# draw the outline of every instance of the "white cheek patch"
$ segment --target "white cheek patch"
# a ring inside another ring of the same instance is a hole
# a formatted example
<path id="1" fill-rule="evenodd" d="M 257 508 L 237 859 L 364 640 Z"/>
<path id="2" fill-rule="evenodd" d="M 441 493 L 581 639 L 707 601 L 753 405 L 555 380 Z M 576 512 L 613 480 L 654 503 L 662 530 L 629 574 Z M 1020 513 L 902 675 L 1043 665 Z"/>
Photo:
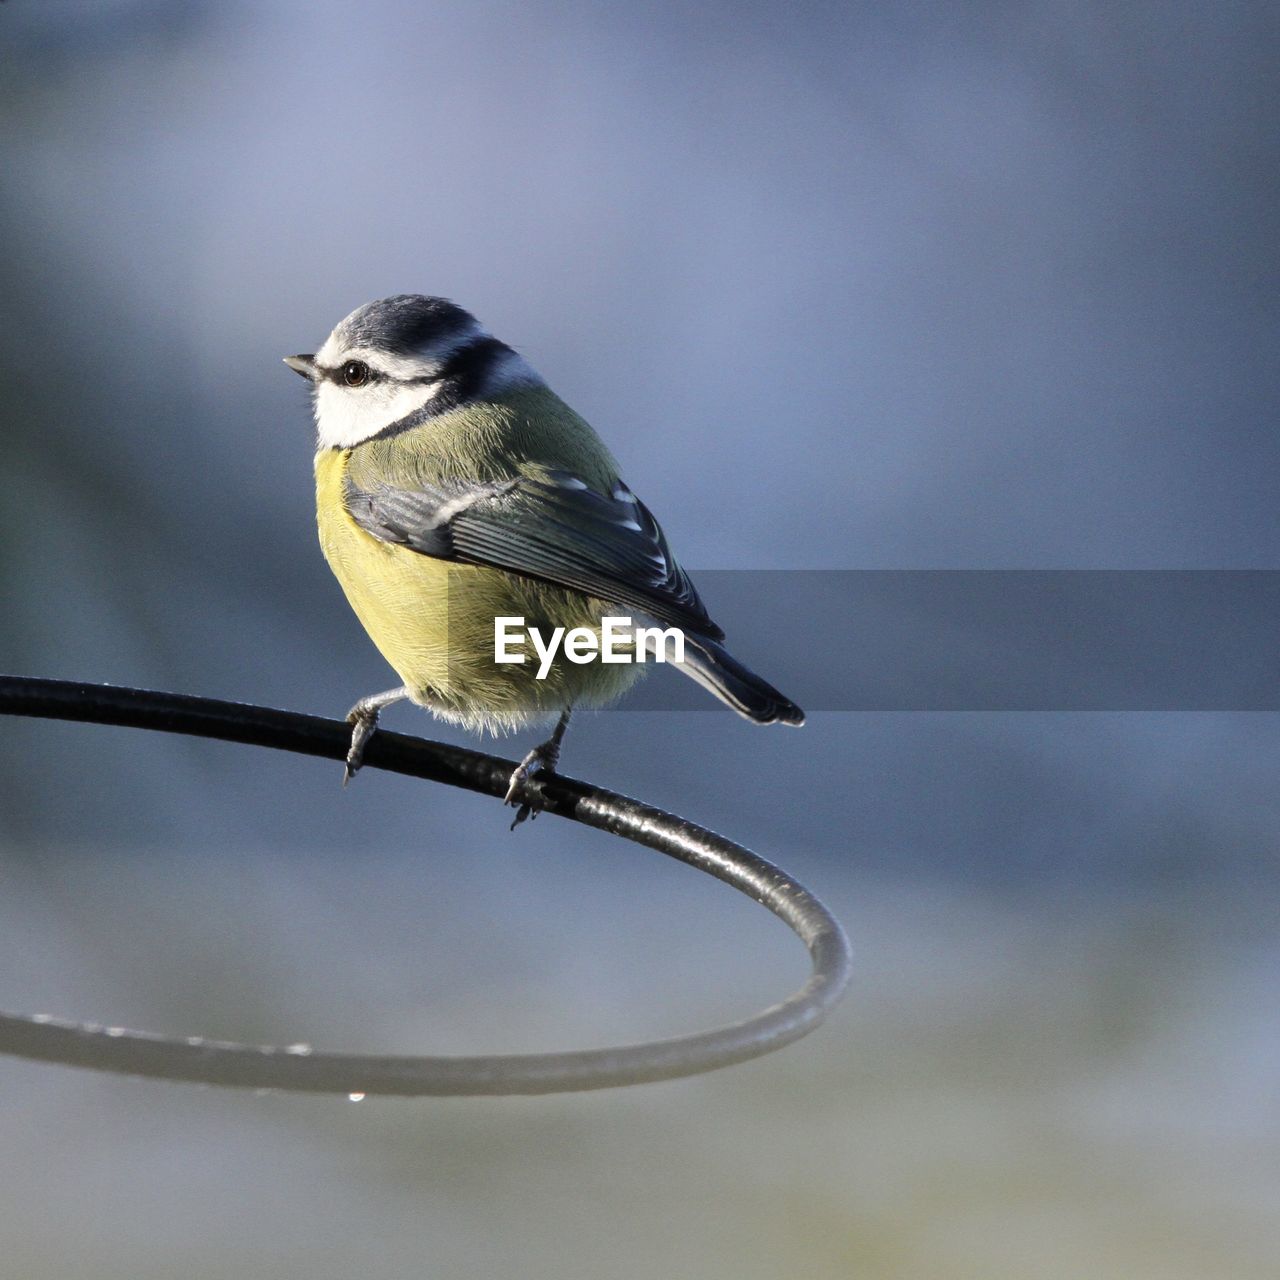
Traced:
<path id="1" fill-rule="evenodd" d="M 386 427 L 423 407 L 438 390 L 438 383 L 399 384 L 392 382 L 374 382 L 355 388 L 326 380 L 318 385 L 316 397 L 317 441 L 320 448 L 352 448 L 375 435 Z"/>

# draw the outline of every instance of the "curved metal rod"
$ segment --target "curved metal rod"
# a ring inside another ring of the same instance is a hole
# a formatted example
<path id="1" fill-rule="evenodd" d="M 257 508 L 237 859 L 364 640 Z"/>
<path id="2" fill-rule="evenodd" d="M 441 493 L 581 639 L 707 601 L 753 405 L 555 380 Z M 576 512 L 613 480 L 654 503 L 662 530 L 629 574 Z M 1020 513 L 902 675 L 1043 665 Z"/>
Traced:
<path id="1" fill-rule="evenodd" d="M 668 855 L 720 879 L 765 906 L 791 927 L 809 949 L 813 974 L 795 994 L 748 1019 L 705 1032 L 641 1044 L 549 1054 L 451 1057 L 351 1055 L 163 1036 L 118 1028 L 62 1021 L 45 1015 L 0 1014 L 0 1054 L 141 1076 L 245 1088 L 354 1095 L 432 1096 L 533 1094 L 606 1088 L 702 1073 L 776 1050 L 814 1029 L 839 999 L 851 974 L 851 954 L 842 928 L 819 900 L 775 866 L 733 842 L 678 817 L 580 781 L 554 774 L 542 783 L 544 811 L 612 833 Z M 343 722 L 260 707 L 168 693 L 33 678 L 0 676 L 0 713 L 136 727 L 207 737 L 343 760 L 349 745 L 349 727 Z M 380 730 L 369 743 L 364 764 L 502 798 L 514 763 L 471 750 Z"/>

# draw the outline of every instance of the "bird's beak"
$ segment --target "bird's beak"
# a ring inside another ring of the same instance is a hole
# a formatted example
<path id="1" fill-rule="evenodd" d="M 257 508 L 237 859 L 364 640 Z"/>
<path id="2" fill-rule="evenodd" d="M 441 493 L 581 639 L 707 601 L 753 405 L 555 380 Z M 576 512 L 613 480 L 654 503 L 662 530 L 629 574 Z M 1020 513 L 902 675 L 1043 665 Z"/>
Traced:
<path id="1" fill-rule="evenodd" d="M 290 368 L 300 375 L 310 380 L 314 381 L 318 375 L 313 354 L 299 354 L 284 357 L 283 362 Z"/>

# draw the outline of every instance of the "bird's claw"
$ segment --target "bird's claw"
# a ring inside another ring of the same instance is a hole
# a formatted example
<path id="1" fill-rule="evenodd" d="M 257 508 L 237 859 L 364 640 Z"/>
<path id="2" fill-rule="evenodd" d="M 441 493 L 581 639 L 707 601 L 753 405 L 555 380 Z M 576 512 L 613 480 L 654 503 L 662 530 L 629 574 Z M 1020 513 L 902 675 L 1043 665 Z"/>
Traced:
<path id="1" fill-rule="evenodd" d="M 343 782 L 344 789 L 362 766 L 365 747 L 377 728 L 378 712 L 365 710 L 357 707 L 352 710 L 345 719 L 353 726 L 352 737 L 345 764 Z"/>
<path id="2" fill-rule="evenodd" d="M 549 750 L 550 744 L 543 744 L 528 753 L 510 776 L 508 788 L 504 798 L 504 804 L 518 807 L 510 828 L 513 832 L 516 827 L 526 820 L 534 820 L 542 808 L 540 789 L 535 783 L 534 775 L 536 770 L 539 780 L 554 774 L 559 754 L 558 750 Z"/>
<path id="3" fill-rule="evenodd" d="M 565 708 L 550 739 L 536 747 L 527 754 L 511 775 L 504 801 L 507 805 L 520 805 L 511 825 L 512 831 L 526 819 L 533 820 L 543 807 L 542 786 L 534 784 L 532 775 L 536 769 L 540 775 L 539 782 L 554 774 L 558 765 L 563 737 L 571 715 L 571 708 Z"/>

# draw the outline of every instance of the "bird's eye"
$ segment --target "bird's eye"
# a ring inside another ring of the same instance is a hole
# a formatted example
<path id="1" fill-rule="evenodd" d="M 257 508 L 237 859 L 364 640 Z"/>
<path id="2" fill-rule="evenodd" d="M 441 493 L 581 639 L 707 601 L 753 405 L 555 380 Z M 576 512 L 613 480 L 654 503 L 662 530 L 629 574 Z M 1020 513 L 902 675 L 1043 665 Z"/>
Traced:
<path id="1" fill-rule="evenodd" d="M 343 380 L 347 386 L 354 387 L 362 386 L 369 380 L 370 372 L 368 365 L 361 361 L 352 360 L 345 363 L 341 371 Z"/>

